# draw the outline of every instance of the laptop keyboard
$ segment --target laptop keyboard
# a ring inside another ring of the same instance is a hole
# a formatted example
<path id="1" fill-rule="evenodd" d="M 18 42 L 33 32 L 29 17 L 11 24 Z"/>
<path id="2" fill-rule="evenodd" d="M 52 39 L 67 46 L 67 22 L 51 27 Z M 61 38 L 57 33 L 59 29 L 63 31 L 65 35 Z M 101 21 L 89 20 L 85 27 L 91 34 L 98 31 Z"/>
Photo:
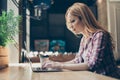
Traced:
<path id="1" fill-rule="evenodd" d="M 47 68 L 49 69 L 45 68 L 35 67 L 37 68 L 32 68 L 33 72 L 56 72 L 61 71 L 61 69 L 57 69 Z"/>
<path id="2" fill-rule="evenodd" d="M 37 68 L 33 68 L 33 71 L 47 71 L 47 69 L 38 67 L 39 68 L 35 67 Z"/>

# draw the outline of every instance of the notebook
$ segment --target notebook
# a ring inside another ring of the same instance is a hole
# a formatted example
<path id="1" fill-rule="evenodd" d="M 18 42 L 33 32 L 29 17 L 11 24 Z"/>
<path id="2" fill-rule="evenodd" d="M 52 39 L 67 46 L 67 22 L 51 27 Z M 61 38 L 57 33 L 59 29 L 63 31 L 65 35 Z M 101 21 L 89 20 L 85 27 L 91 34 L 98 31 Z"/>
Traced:
<path id="1" fill-rule="evenodd" d="M 40 67 L 36 66 L 38 67 L 34 66 L 31 65 L 35 64 L 31 62 L 33 61 L 31 61 L 29 56 L 28 55 L 29 51 L 28 50 L 25 42 L 24 42 L 26 50 L 26 54 L 25 52 L 26 58 L 28 58 L 29 64 L 30 64 L 30 68 L 31 68 L 33 72 L 60 72 L 62 70 L 60 69 L 56 69 L 54 68 L 55 69 L 51 68 L 42 68 L 39 66 Z M 40 61 L 41 61 L 40 57 L 40 53 L 39 56 Z M 40 63 L 40 62 L 39 61 L 39 63 Z"/>

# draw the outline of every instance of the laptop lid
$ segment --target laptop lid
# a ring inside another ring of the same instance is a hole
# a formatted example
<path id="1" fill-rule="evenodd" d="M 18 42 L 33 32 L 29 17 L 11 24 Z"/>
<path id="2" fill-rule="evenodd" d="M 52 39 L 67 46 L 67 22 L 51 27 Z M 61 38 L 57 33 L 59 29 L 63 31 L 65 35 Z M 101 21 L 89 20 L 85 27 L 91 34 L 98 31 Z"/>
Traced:
<path id="1" fill-rule="evenodd" d="M 33 72 L 56 72 L 61 71 L 61 69 L 57 69 L 49 68 L 43 68 L 39 67 L 42 66 L 40 64 L 42 62 L 39 62 L 39 65 L 38 63 L 36 67 L 36 65 L 34 65 L 34 62 L 33 64 L 28 54 L 29 52 L 27 48 L 26 43 L 24 42 L 26 50 L 25 54 L 29 62 L 30 66 L 30 68 L 31 68 Z M 40 60 L 41 61 L 41 58 L 39 53 L 39 58 Z"/>

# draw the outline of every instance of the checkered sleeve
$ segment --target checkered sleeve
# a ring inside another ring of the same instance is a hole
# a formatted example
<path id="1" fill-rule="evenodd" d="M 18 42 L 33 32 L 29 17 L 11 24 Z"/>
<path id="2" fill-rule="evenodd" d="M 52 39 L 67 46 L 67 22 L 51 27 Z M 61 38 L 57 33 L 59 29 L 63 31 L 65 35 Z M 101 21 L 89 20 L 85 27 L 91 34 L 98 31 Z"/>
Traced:
<path id="1" fill-rule="evenodd" d="M 73 63 L 81 63 L 82 61 L 82 59 L 81 55 L 83 52 L 83 39 L 82 37 L 80 44 L 78 53 L 76 55 L 75 60 L 74 58 Z"/>
<path id="2" fill-rule="evenodd" d="M 92 39 L 92 48 L 90 56 L 88 62 L 89 69 L 92 70 L 101 64 L 101 62 L 103 58 L 102 57 L 98 59 L 99 54 L 100 55 L 105 55 L 103 53 L 104 45 L 101 46 L 101 45 L 103 41 L 102 42 L 103 36 L 103 32 L 99 32 L 95 34 Z"/>

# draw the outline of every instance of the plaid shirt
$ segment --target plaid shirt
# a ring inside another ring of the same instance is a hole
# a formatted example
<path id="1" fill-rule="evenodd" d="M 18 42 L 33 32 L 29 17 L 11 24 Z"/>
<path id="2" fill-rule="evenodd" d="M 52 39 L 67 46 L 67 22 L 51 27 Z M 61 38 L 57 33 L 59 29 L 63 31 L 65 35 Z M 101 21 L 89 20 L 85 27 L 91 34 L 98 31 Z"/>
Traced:
<path id="1" fill-rule="evenodd" d="M 102 31 L 98 31 L 96 32 L 90 36 L 90 38 L 86 40 L 86 43 L 83 36 L 82 40 L 81 38 L 80 48 L 78 54 L 77 54 L 75 59 L 73 60 L 75 64 L 76 63 L 87 62 L 89 67 L 89 70 L 96 73 L 105 75 L 117 78 L 120 78 L 120 69 L 118 68 L 117 67 L 116 62 L 115 64 L 115 60 L 114 58 L 112 49 L 110 45 L 110 41 L 108 37 L 108 34 Z"/>

